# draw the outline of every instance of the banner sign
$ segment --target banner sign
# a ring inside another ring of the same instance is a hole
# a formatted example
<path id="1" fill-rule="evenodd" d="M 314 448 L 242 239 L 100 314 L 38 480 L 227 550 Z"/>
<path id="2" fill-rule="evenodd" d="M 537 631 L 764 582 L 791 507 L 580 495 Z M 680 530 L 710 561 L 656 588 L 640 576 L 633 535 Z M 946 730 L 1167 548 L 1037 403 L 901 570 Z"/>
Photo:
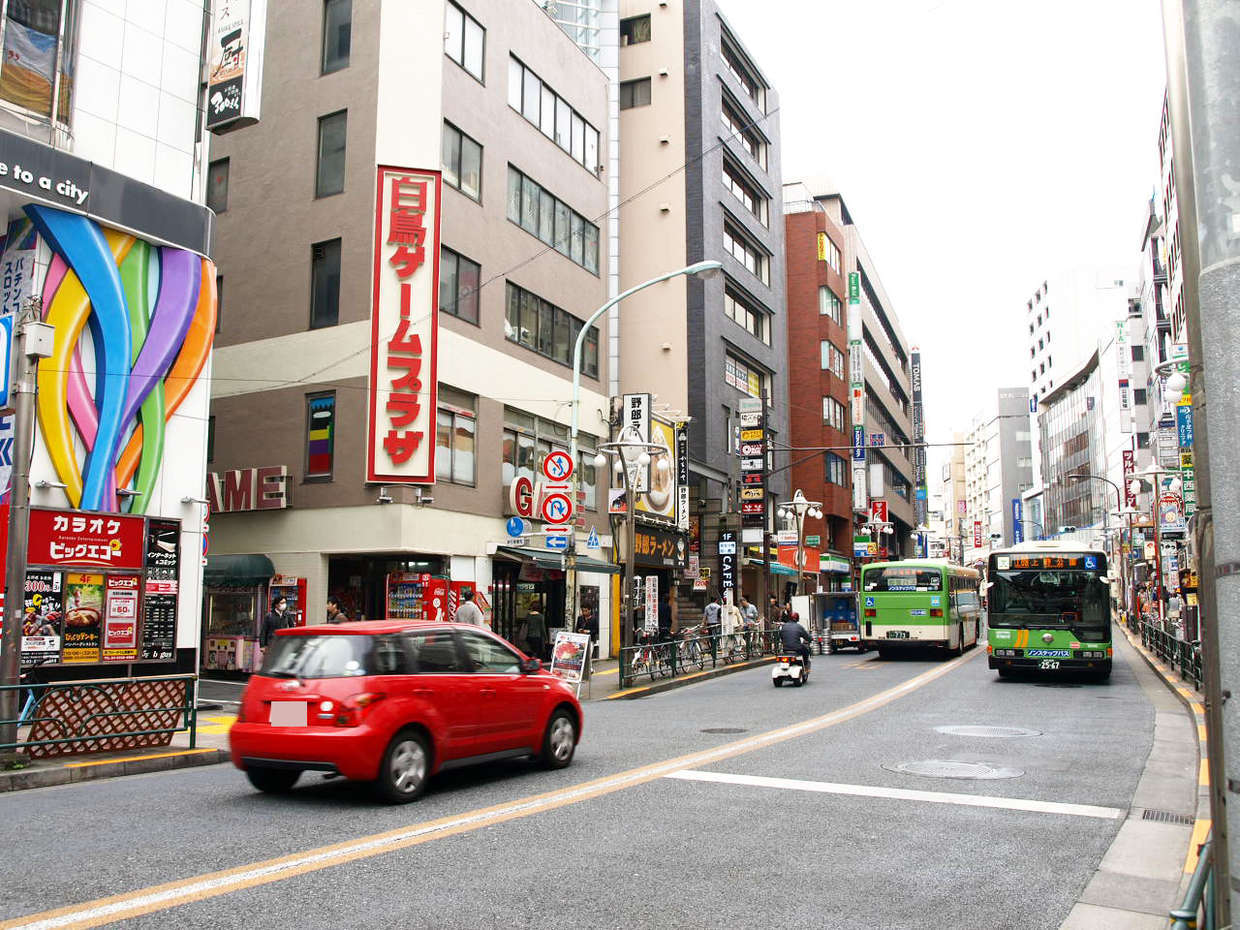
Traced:
<path id="1" fill-rule="evenodd" d="M 853 461 L 864 462 L 866 457 L 866 439 L 863 425 L 853 425 L 852 453 Z"/>
<path id="2" fill-rule="evenodd" d="M 676 463 L 676 491 L 677 495 L 676 510 L 676 519 L 677 527 L 683 532 L 689 532 L 689 472 L 688 427 L 687 423 L 681 422 L 676 424 L 675 431 Z"/>
<path id="3" fill-rule="evenodd" d="M 1131 487 L 1135 470 L 1135 452 L 1130 449 L 1122 450 L 1122 463 L 1125 506 L 1129 508 L 1136 508 L 1138 504 L 1138 497 L 1136 491 Z"/>
<path id="4" fill-rule="evenodd" d="M 1193 412 L 1191 404 L 1179 403 L 1176 408 L 1177 432 L 1179 448 L 1183 449 L 1192 448 L 1194 436 L 1193 425 Z"/>
<path id="5" fill-rule="evenodd" d="M 651 443 L 651 419 L 652 397 L 649 393 L 623 394 L 621 430 L 629 429 L 643 442 Z M 626 462 L 626 467 L 630 467 L 630 476 L 631 488 L 635 495 L 646 492 L 650 485 L 650 465 L 643 467 L 635 465 L 629 466 Z"/>
<path id="6" fill-rule="evenodd" d="M 766 439 L 764 402 L 759 398 L 741 398 L 739 406 L 742 442 L 753 449 L 753 454 L 741 459 L 740 475 L 741 479 L 740 498 L 740 508 L 743 526 L 766 526 Z"/>
<path id="7" fill-rule="evenodd" d="M 378 483 L 434 484 L 435 477 L 438 307 L 441 178 L 438 171 L 378 166 L 377 173 L 369 391 L 369 430 L 366 481 Z"/>
<path id="8" fill-rule="evenodd" d="M 1025 540 L 1023 526 L 1023 503 L 1021 498 L 1012 498 L 1011 505 L 1013 525 L 1013 543 L 1021 543 Z"/>
<path id="9" fill-rule="evenodd" d="M 719 566 L 719 591 L 727 600 L 728 593 L 734 590 L 737 585 L 737 567 L 738 551 L 737 532 L 729 530 L 720 531 L 718 544 Z"/>
<path id="10" fill-rule="evenodd" d="M 924 417 L 921 354 L 915 346 L 910 353 L 910 372 L 912 403 L 912 420 L 913 442 L 918 445 L 913 451 L 913 484 L 915 491 L 914 507 L 915 521 L 917 525 L 925 525 L 927 521 L 928 502 L 925 449 L 921 444 L 924 442 Z"/>
<path id="11" fill-rule="evenodd" d="M 982 521 L 974 521 L 973 526 L 973 538 L 974 546 L 980 548 L 983 544 L 983 540 Z"/>
<path id="12" fill-rule="evenodd" d="M 260 110 L 267 5 L 266 0 L 217 0 L 209 37 L 206 112 L 206 129 L 215 132 L 226 131 L 257 123 Z"/>
<path id="13" fill-rule="evenodd" d="M 657 632 L 658 626 L 658 600 L 659 590 L 658 585 L 659 579 L 657 575 L 649 575 L 645 577 L 644 618 L 644 632 L 653 634 Z"/>

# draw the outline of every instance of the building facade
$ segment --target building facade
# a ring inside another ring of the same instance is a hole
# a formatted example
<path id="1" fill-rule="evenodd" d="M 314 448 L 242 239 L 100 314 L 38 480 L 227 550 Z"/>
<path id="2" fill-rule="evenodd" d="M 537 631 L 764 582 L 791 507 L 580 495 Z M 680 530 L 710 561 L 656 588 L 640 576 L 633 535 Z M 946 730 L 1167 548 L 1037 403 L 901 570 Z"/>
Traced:
<path id="1" fill-rule="evenodd" d="M 972 528 L 968 518 L 968 502 L 965 454 L 966 446 L 965 433 L 953 433 L 949 459 L 942 465 L 940 474 L 945 546 L 950 557 L 958 561 L 963 560 L 966 534 L 971 538 Z"/>
<path id="2" fill-rule="evenodd" d="M 572 405 L 571 350 L 590 312 L 605 301 L 608 289 L 608 78 L 538 5 L 490 0 L 412 4 L 391 0 L 328 3 L 300 0 L 273 8 L 269 16 L 263 122 L 222 135 L 212 150 L 212 198 L 220 215 L 223 304 L 212 415 L 212 556 L 220 562 L 207 623 L 218 636 L 251 636 L 267 590 L 289 591 L 307 620 L 319 621 L 328 594 L 360 616 L 446 616 L 466 589 L 478 592 L 497 632 L 514 640 L 536 612 L 551 629 L 564 626 L 565 582 L 560 554 L 542 543 L 542 466 L 548 452 L 567 449 Z M 375 255 L 377 166 L 441 173 L 438 241 L 420 270 L 439 272 L 427 316 L 438 321 L 435 369 L 419 397 L 434 406 L 434 485 L 372 481 L 366 451 L 381 439 L 367 418 L 382 383 L 371 383 L 372 303 L 384 266 Z M 586 545 L 592 528 L 606 536 L 606 480 L 600 485 L 592 461 L 595 443 L 610 436 L 608 351 L 597 326 L 585 334 L 580 397 L 581 449 L 578 527 L 582 600 L 609 616 L 612 565 Z M 270 506 L 250 506 L 239 489 L 273 469 L 283 476 L 287 494 Z M 281 23 L 324 23 L 315 42 Z M 524 517 L 526 536 L 509 541 L 511 516 Z M 609 647 L 610 625 L 603 619 L 603 650 Z"/>
<path id="3" fill-rule="evenodd" d="M 1026 517 L 1024 513 L 1023 495 L 1032 485 L 1032 446 L 1027 417 L 1029 394 L 1025 387 L 998 389 L 993 402 L 974 418 L 964 451 L 967 511 L 973 517 L 967 531 L 976 544 L 975 523 L 981 523 L 981 546 L 1008 546 L 1026 539 L 1037 539 L 1041 531 L 1040 522 Z"/>
<path id="4" fill-rule="evenodd" d="M 722 261 L 722 273 L 710 279 L 676 278 L 628 298 L 618 311 L 620 389 L 655 394 L 655 409 L 675 418 L 690 418 L 689 449 L 690 503 L 702 565 L 718 567 L 716 541 L 721 527 L 739 528 L 741 409 L 756 401 L 761 406 L 772 449 L 788 442 L 789 430 L 783 213 L 781 204 L 779 102 L 775 91 L 713 0 L 622 0 L 620 9 L 621 289 L 626 289 L 661 274 L 705 259 Z M 752 597 L 764 583 L 761 534 L 772 527 L 773 502 L 787 493 L 787 477 L 781 471 L 764 487 L 762 514 L 748 513 L 740 584 Z M 695 585 L 699 607 L 709 585 Z"/>
<path id="5" fill-rule="evenodd" d="M 19 325 L 41 319 L 53 327 L 50 354 L 41 362 L 30 486 L 27 620 L 21 635 L 21 665 L 38 666 L 44 679 L 154 675 L 195 668 L 199 644 L 204 512 L 201 503 L 215 311 L 214 217 L 203 204 L 202 49 L 205 24 L 202 4 L 175 0 L 153 7 L 134 4 L 51 0 L 39 3 L 8 3 L 0 19 L 0 42 L 6 51 L 0 71 L 0 207 L 4 219 L 2 311 Z M 12 441 L 15 425 L 12 416 L 0 419 L 0 429 Z M 6 465 L 0 480 L 7 503 L 12 469 Z"/>

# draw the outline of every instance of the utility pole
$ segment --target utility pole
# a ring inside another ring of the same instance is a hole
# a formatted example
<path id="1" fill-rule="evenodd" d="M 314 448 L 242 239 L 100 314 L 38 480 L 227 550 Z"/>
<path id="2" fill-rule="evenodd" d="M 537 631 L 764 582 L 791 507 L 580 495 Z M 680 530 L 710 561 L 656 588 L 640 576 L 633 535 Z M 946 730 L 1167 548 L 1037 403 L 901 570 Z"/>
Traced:
<path id="1" fill-rule="evenodd" d="M 1213 842 L 1213 873 L 1216 901 L 1215 926 L 1231 926 L 1231 876 L 1240 874 L 1229 839 L 1240 810 L 1228 810 L 1227 794 L 1240 788 L 1240 772 L 1226 750 L 1240 738 L 1240 719 L 1235 700 L 1227 707 L 1222 696 L 1240 686 L 1240 631 L 1236 630 L 1240 599 L 1240 466 L 1233 452 L 1240 441 L 1240 412 L 1237 408 L 1236 386 L 1240 381 L 1236 332 L 1240 294 L 1240 244 L 1235 235 L 1240 216 L 1231 187 L 1240 153 L 1240 68 L 1235 57 L 1235 4 L 1229 0 L 1162 0 L 1175 185 L 1179 214 L 1183 287 L 1191 363 L 1189 385 L 1193 402 L 1198 509 L 1194 516 L 1199 575 L 1199 589 Z M 1207 399 L 1214 398 L 1215 408 L 1210 416 Z"/>
<path id="2" fill-rule="evenodd" d="M 17 740 L 20 693 L 20 655 L 29 528 L 29 471 L 33 448 L 37 358 L 51 356 L 54 328 L 40 321 L 41 299 L 32 296 L 25 303 L 17 327 L 12 363 L 14 370 L 13 388 L 14 430 L 13 463 L 10 492 L 8 539 L 6 558 L 4 619 L 0 639 L 0 682 L 10 687 L 0 695 L 0 744 L 15 744 Z M 7 768 L 19 760 L 15 750 L 5 750 L 0 761 Z"/>

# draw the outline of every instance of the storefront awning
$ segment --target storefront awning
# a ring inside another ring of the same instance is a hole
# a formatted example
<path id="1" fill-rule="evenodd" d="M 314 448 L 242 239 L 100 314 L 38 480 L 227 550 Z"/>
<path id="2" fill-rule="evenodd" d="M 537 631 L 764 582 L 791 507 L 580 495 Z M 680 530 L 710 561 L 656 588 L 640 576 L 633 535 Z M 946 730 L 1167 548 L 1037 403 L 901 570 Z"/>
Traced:
<path id="1" fill-rule="evenodd" d="M 532 561 L 543 569 L 564 570 L 564 565 L 561 554 L 555 551 L 520 547 L 496 546 L 496 554 L 518 559 Z M 620 566 L 578 554 L 576 560 L 577 572 L 616 574 L 621 572 Z"/>
<path id="2" fill-rule="evenodd" d="M 266 555 L 244 554 L 237 555 L 222 554 L 208 556 L 204 572 L 204 585 L 255 585 L 268 583 L 275 573 L 273 564 Z"/>

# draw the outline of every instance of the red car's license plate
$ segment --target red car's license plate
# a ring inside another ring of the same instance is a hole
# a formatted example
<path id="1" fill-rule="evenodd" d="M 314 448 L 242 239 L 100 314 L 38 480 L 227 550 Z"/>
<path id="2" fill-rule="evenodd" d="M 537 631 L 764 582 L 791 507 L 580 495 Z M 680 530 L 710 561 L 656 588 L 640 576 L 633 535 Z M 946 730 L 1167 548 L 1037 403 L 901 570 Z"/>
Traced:
<path id="1" fill-rule="evenodd" d="M 304 701 L 273 701 L 271 705 L 270 722 L 271 726 L 282 726 L 303 727 L 307 725 L 307 712 L 308 704 Z"/>

